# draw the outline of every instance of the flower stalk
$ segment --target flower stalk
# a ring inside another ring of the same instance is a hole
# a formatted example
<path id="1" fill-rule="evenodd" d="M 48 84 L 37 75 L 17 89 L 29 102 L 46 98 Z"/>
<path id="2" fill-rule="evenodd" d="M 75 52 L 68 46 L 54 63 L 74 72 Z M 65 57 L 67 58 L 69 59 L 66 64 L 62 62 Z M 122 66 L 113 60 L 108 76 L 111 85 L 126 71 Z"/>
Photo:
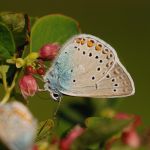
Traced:
<path id="1" fill-rule="evenodd" d="M 7 86 L 6 75 L 5 73 L 2 77 L 4 86 L 4 87 L 6 91 L 6 92 L 1 102 L 0 103 L 0 104 L 4 104 L 9 100 L 11 93 L 15 86 L 16 80 L 17 77 L 19 72 L 17 71 L 15 74 L 14 78 L 10 87 Z"/>
<path id="2" fill-rule="evenodd" d="M 6 74 L 5 72 L 1 72 L 1 73 L 3 84 L 5 91 L 7 91 L 8 87 L 7 87 Z"/>

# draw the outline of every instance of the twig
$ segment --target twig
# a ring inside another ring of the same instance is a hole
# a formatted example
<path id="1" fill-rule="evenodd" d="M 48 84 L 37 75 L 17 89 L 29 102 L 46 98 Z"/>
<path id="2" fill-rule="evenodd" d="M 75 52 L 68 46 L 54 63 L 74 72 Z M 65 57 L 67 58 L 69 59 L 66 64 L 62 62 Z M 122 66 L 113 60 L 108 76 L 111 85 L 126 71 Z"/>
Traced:
<path id="1" fill-rule="evenodd" d="M 14 78 L 12 82 L 11 86 L 6 88 L 6 93 L 2 100 L 0 104 L 5 104 L 9 99 L 12 91 L 15 86 L 16 79 L 18 75 L 18 70 L 15 74 Z M 6 85 L 3 86 L 6 86 L 7 84 L 7 82 L 6 83 L 5 82 L 5 80 L 4 82 L 3 85 L 4 83 L 6 84 Z M 5 78 L 4 77 L 4 79 L 5 79 Z"/>

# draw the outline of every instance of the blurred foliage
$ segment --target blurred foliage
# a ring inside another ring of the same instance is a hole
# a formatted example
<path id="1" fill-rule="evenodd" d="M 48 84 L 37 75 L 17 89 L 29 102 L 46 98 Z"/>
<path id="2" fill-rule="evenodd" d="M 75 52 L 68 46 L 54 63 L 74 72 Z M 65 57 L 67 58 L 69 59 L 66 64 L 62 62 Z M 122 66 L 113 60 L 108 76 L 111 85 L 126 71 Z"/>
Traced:
<path id="1" fill-rule="evenodd" d="M 1 23 L 0 24 L 0 57 L 1 61 L 4 59 L 10 58 L 14 53 L 16 48 L 15 49 L 15 45 L 13 37 L 11 32 L 7 26 Z"/>
<path id="2" fill-rule="evenodd" d="M 0 77 L 1 81 L 0 84 L 4 86 L 5 92 L 4 97 L 1 102 L 1 104 L 5 104 L 10 100 L 17 100 L 21 101 L 25 103 L 23 98 L 19 92 L 18 85 L 19 77 L 25 75 L 25 70 L 29 62 L 34 65 L 34 68 L 40 64 L 36 64 L 39 60 L 38 56 L 40 48 L 44 45 L 50 43 L 56 43 L 63 44 L 72 36 L 81 32 L 78 23 L 73 19 L 63 15 L 49 15 L 42 17 L 33 17 L 23 13 L 4 12 L 0 14 Z M 117 99 L 112 99 L 110 100 L 104 99 L 98 102 L 94 99 L 88 98 L 80 98 L 78 102 L 74 100 L 62 102 L 56 116 L 50 117 L 45 121 L 40 122 L 37 131 L 35 141 L 35 147 L 40 150 L 49 150 L 47 149 L 56 150 L 60 149 L 63 150 L 67 150 L 71 149 L 74 150 L 78 149 L 81 150 L 92 150 L 105 149 L 108 142 L 113 138 L 121 140 L 122 132 L 134 122 L 133 118 L 118 120 L 114 117 L 117 113 L 115 108 L 119 103 Z M 130 150 L 130 146 L 125 146 L 121 143 L 117 144 L 112 143 L 112 149 L 123 149 Z M 71 146 L 67 149 L 64 148 L 62 143 L 67 141 L 71 143 L 65 146 Z M 78 125 L 83 132 L 78 133 L 80 130 L 76 133 L 74 128 Z M 54 105 L 49 106 L 52 115 L 54 112 Z M 23 62 L 22 67 L 17 67 L 18 61 Z M 50 61 L 47 61 L 45 65 L 49 66 Z M 149 140 L 145 144 L 145 145 L 149 145 Z M 27 99 L 26 104 L 29 104 Z M 40 77 L 34 76 L 38 78 Z M 76 137 L 74 135 L 75 133 Z"/>
<path id="3" fill-rule="evenodd" d="M 11 31 L 13 35 L 16 45 L 17 49 L 18 48 L 22 46 L 26 43 L 28 34 L 28 26 L 29 22 L 28 18 L 29 19 L 27 15 L 22 13 L 7 12 L 3 12 L 1 13 L 0 14 L 0 22 L 1 22 L 7 25 L 8 27 Z"/>
<path id="4" fill-rule="evenodd" d="M 129 124 L 130 121 L 128 120 L 119 120 L 107 118 L 97 117 L 89 117 L 91 118 L 87 118 L 85 123 L 87 128 L 86 129 L 84 133 L 78 138 L 75 141 L 72 146 L 74 150 L 77 149 L 87 149 L 89 148 L 97 145 L 98 146 L 97 149 L 102 148 L 106 144 L 105 142 L 114 135 L 116 134 Z"/>
<path id="5" fill-rule="evenodd" d="M 54 127 L 54 123 L 53 120 L 49 120 L 51 119 L 44 121 L 43 121 L 39 123 L 39 127 L 37 129 L 37 135 L 35 141 L 35 142 L 44 141 L 48 141 L 51 135 L 52 129 Z"/>

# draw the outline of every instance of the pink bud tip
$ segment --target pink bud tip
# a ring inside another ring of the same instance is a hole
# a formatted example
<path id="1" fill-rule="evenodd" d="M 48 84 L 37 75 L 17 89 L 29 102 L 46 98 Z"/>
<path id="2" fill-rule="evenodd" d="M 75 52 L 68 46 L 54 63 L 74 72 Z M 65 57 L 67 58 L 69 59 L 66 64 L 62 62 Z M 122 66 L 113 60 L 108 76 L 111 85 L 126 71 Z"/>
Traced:
<path id="1" fill-rule="evenodd" d="M 75 126 L 67 136 L 60 141 L 60 149 L 63 150 L 70 150 L 71 145 L 75 139 L 81 135 L 84 131 L 85 129 L 77 125 L 78 126 Z"/>
<path id="2" fill-rule="evenodd" d="M 140 145 L 140 138 L 136 131 L 131 129 L 132 130 L 124 131 L 122 134 L 122 141 L 123 143 L 128 145 L 133 148 L 138 148 Z"/>
<path id="3" fill-rule="evenodd" d="M 125 113 L 119 112 L 121 113 L 118 113 L 113 117 L 119 120 L 124 120 L 132 118 L 131 117 L 131 116 Z"/>
<path id="4" fill-rule="evenodd" d="M 60 49 L 60 45 L 59 45 L 55 43 L 51 44 L 47 44 L 43 46 L 40 50 L 39 54 L 41 59 L 46 60 L 50 60 L 54 59 L 57 54 L 59 49 Z"/>
<path id="5" fill-rule="evenodd" d="M 25 75 L 20 79 L 19 84 L 19 86 L 22 94 L 25 99 L 29 96 L 31 96 L 35 95 L 36 91 L 37 93 L 38 87 L 36 80 L 31 76 L 33 75 Z"/>

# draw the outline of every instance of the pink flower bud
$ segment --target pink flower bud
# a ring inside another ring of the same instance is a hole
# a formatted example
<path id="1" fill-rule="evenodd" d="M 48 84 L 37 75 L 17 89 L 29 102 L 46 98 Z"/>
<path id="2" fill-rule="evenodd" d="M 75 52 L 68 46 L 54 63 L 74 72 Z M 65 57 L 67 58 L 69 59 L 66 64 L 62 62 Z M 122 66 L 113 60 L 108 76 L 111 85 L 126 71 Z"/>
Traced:
<path id="1" fill-rule="evenodd" d="M 21 90 L 21 92 L 24 98 L 25 98 L 26 100 L 27 96 L 31 96 L 35 95 L 36 91 L 37 93 L 38 87 L 36 80 L 31 76 L 33 75 L 25 75 L 20 79 L 19 84 L 19 86 Z"/>
<path id="2" fill-rule="evenodd" d="M 119 120 L 122 120 L 133 119 L 133 123 L 132 121 L 128 126 L 124 128 L 121 136 L 121 139 L 123 143 L 128 145 L 129 146 L 133 148 L 137 148 L 139 147 L 141 143 L 141 139 L 136 130 L 136 129 L 141 123 L 141 119 L 140 117 L 136 115 L 132 115 L 131 113 L 131 115 L 124 113 L 118 113 L 113 117 Z"/>
<path id="3" fill-rule="evenodd" d="M 125 113 L 119 112 L 121 113 L 118 113 L 113 117 L 119 120 L 124 120 L 132 118 L 131 117 L 131 116 Z"/>
<path id="4" fill-rule="evenodd" d="M 132 114 L 130 115 L 125 113 L 119 112 L 121 113 L 117 113 L 114 117 L 115 119 L 122 120 L 133 119 L 133 121 L 130 126 L 130 128 L 133 128 L 134 129 L 140 125 L 141 125 L 142 121 L 141 122 L 141 117 L 137 115 Z"/>
<path id="5" fill-rule="evenodd" d="M 121 138 L 123 143 L 128 145 L 133 148 L 138 148 L 140 145 L 140 138 L 136 131 L 134 129 L 130 129 L 132 130 L 124 131 L 122 134 L 122 138 Z"/>
<path id="6" fill-rule="evenodd" d="M 59 49 L 60 49 L 60 46 L 58 44 L 54 43 L 52 44 L 47 44 L 45 45 L 41 48 L 39 53 L 40 57 L 41 58 L 45 60 L 50 60 L 54 59 L 57 54 Z"/>
<path id="7" fill-rule="evenodd" d="M 84 131 L 85 129 L 77 125 L 78 126 L 75 126 L 67 136 L 60 141 L 60 149 L 63 150 L 70 150 L 71 145 L 75 139 L 81 135 Z"/>
<path id="8" fill-rule="evenodd" d="M 142 124 L 142 121 L 140 116 L 135 115 L 134 117 L 134 121 L 132 127 L 135 128 Z"/>

